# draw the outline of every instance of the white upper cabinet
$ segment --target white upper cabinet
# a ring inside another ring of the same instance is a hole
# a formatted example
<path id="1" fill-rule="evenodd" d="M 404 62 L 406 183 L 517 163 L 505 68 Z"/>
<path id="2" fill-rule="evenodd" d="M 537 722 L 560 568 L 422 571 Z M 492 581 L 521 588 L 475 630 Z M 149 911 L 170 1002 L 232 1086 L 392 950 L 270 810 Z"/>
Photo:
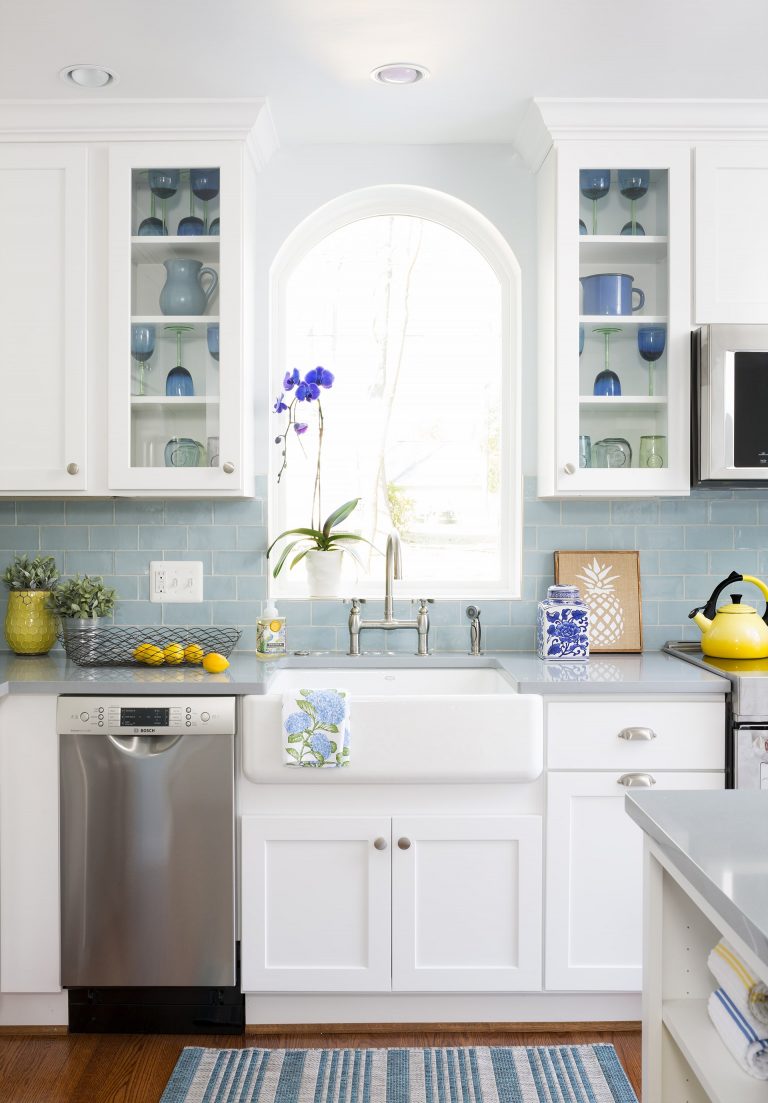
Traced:
<path id="1" fill-rule="evenodd" d="M 628 497 L 687 493 L 689 488 L 690 150 L 684 143 L 645 141 L 556 141 L 539 171 L 539 495 L 544 496 Z"/>
<path id="2" fill-rule="evenodd" d="M 0 325 L 2 332 L 2 402 L 0 406 L 0 494 L 32 492 L 72 493 L 84 490 L 87 472 L 86 455 L 86 265 L 88 226 L 88 150 L 83 144 L 32 144 L 0 143 L 0 205 L 4 218 L 2 256 L 0 268 Z"/>
<path id="3" fill-rule="evenodd" d="M 695 149 L 695 323 L 768 323 L 768 219 L 766 215 L 766 196 L 768 192 L 768 141 L 701 142 Z"/>
<path id="4" fill-rule="evenodd" d="M 244 494 L 252 478 L 251 454 L 244 446 L 246 413 L 243 326 L 244 253 L 249 249 L 243 233 L 245 150 L 241 143 L 221 142 L 122 143 L 109 151 L 110 370 L 108 483 L 113 490 Z"/>

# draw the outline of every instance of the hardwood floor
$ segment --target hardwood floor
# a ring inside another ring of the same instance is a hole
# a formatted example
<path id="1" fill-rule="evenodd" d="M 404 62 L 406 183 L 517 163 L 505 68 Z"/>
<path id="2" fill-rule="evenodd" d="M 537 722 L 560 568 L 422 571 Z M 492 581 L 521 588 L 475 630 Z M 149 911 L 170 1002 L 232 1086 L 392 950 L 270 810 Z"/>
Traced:
<path id="1" fill-rule="evenodd" d="M 266 1048 L 349 1047 L 587 1044 L 600 1041 L 613 1044 L 636 1093 L 640 1099 L 640 1030 L 615 1029 L 578 1031 L 559 1029 L 546 1032 L 535 1029 L 515 1032 L 494 1028 L 453 1031 L 413 1028 L 406 1031 L 383 1028 L 367 1033 L 300 1028 L 288 1033 L 249 1033 L 243 1036 L 183 1035 L 0 1035 L 0 1100 L 4 1103 L 157 1103 L 183 1046 L 195 1045 L 224 1048 L 258 1046 Z"/>

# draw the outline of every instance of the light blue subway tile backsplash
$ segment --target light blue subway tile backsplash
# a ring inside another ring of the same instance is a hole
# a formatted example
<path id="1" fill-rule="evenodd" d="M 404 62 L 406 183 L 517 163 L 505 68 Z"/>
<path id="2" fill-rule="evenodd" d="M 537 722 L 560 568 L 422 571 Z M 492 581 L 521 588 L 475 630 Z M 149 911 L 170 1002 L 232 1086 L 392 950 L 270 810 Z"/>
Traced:
<path id="1" fill-rule="evenodd" d="M 63 574 L 101 574 L 119 593 L 115 621 L 126 624 L 237 624 L 242 630 L 239 649 L 255 649 L 255 623 L 266 604 L 268 581 L 265 480 L 259 480 L 261 498 L 245 501 L 184 500 L 46 501 L 0 502 L 0 570 L 14 553 L 53 553 Z M 470 602 L 480 606 L 484 646 L 490 650 L 532 650 L 536 606 L 553 580 L 553 551 L 639 549 L 645 648 L 655 649 L 669 639 L 697 638 L 698 631 L 688 618 L 690 608 L 705 601 L 716 584 L 732 570 L 762 577 L 768 573 L 768 492 L 695 490 L 689 498 L 618 501 L 549 501 L 536 498 L 536 479 L 527 476 L 524 483 L 525 550 L 521 601 L 489 601 L 469 593 L 461 599 L 439 600 L 430 607 L 432 649 L 463 653 L 469 649 L 469 627 L 465 611 Z M 279 611 L 287 617 L 289 650 L 347 651 L 349 606 L 341 601 L 282 601 Z M 204 601 L 195 604 L 169 605 L 149 603 L 148 569 L 151 559 L 201 560 L 204 573 Z M 366 631 L 361 639 L 364 650 L 416 651 L 416 632 Z M 396 602 L 398 616 L 409 619 L 415 615 L 411 602 Z M 365 617 L 380 616 L 381 601 L 370 601 L 365 607 Z M 755 601 L 746 589 L 745 600 Z"/>

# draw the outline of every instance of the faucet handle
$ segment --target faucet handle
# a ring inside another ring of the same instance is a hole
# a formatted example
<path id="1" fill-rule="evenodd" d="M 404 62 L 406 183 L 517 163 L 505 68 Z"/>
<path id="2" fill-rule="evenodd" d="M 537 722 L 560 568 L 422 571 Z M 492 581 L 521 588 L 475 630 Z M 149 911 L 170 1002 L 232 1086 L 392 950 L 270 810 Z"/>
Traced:
<path id="1" fill-rule="evenodd" d="M 435 603 L 433 598 L 418 598 L 419 606 L 419 612 L 423 613 L 427 613 L 427 605 Z"/>
<path id="2" fill-rule="evenodd" d="M 360 612 L 360 607 L 366 603 L 366 599 L 362 598 L 353 597 L 349 599 L 346 598 L 342 599 L 343 604 L 351 603 L 352 606 L 351 613 Z"/>

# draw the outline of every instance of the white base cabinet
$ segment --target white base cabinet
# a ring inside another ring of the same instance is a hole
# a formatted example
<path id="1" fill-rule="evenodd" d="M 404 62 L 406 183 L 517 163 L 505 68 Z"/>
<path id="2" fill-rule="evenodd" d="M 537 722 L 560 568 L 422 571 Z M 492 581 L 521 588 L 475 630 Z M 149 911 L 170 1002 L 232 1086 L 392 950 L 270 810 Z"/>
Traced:
<path id="1" fill-rule="evenodd" d="M 541 816 L 376 817 L 242 817 L 242 981 L 244 990 L 295 992 L 464 992 L 541 990 Z"/>

